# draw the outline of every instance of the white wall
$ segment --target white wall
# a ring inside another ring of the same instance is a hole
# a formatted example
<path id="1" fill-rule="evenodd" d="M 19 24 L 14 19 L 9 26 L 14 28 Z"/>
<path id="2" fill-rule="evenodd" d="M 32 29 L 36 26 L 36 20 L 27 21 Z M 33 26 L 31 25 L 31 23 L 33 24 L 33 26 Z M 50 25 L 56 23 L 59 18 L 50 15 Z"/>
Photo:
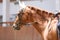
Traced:
<path id="1" fill-rule="evenodd" d="M 0 15 L 2 15 L 2 10 L 3 12 L 2 8 L 3 6 L 1 2 L 0 4 Z"/>
<path id="2" fill-rule="evenodd" d="M 29 5 L 34 5 L 34 6 L 39 7 L 46 10 L 50 11 L 54 11 L 55 9 L 55 1 L 53 0 L 44 0 L 43 2 L 37 1 L 33 2 L 29 1 L 31 2 L 25 2 L 27 6 L 28 5 L 31 4 Z M 53 2 L 54 2 L 54 3 L 53 4 Z M 37 4 L 35 4 L 35 3 L 36 3 Z"/>

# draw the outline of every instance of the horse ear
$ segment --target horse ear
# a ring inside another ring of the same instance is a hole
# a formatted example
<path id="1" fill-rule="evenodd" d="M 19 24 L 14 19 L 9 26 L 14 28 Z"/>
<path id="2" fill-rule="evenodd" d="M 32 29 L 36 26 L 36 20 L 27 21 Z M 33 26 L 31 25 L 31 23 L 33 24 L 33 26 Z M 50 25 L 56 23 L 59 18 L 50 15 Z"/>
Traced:
<path id="1" fill-rule="evenodd" d="M 19 0 L 19 5 L 20 9 L 22 9 L 26 7 L 25 3 L 20 1 Z"/>

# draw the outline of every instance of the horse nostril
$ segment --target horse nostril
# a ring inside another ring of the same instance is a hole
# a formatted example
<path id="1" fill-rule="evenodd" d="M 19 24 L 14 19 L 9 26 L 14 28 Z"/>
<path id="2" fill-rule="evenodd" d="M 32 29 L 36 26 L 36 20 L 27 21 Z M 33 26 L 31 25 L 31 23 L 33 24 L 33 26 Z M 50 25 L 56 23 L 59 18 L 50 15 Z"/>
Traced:
<path id="1" fill-rule="evenodd" d="M 20 30 L 20 27 L 16 26 L 18 25 L 13 25 L 13 28 L 16 30 Z"/>
<path id="2" fill-rule="evenodd" d="M 12 27 L 16 30 L 20 30 L 20 27 L 16 27 L 14 26 Z"/>

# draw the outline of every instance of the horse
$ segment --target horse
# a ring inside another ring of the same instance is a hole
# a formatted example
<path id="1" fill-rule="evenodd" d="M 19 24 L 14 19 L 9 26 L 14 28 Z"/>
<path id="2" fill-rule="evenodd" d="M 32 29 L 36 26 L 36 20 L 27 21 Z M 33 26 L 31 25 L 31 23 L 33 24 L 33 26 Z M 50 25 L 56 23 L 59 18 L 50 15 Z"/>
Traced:
<path id="1" fill-rule="evenodd" d="M 41 34 L 42 40 L 58 40 L 57 29 L 58 20 L 57 16 L 54 15 L 56 14 L 43 10 L 42 10 L 36 7 L 32 6 L 26 6 L 26 8 L 20 10 L 16 18 L 16 19 L 13 24 L 13 28 L 17 30 L 20 30 L 23 26 L 27 25 L 31 25 L 36 28 L 37 31 Z"/>

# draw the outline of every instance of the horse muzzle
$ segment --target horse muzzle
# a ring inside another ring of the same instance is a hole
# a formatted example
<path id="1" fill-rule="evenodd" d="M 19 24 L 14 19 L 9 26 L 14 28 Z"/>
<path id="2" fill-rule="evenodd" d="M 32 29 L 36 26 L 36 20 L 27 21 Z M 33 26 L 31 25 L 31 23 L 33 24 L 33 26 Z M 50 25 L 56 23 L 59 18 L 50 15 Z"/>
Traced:
<path id="1" fill-rule="evenodd" d="M 12 27 L 16 30 L 20 30 L 20 27 L 15 24 L 14 23 Z"/>

